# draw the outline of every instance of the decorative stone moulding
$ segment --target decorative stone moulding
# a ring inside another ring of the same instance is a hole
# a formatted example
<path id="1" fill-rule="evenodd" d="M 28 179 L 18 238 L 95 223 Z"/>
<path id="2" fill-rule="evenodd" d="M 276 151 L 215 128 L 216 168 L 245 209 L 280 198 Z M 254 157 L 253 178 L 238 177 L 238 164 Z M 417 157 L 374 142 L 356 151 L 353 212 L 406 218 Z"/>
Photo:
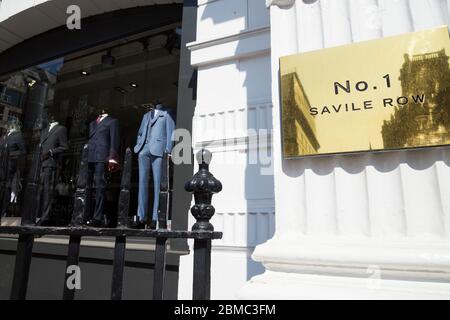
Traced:
<path id="1" fill-rule="evenodd" d="M 288 9 L 292 7 L 295 3 L 295 0 L 266 0 L 266 6 L 269 7 L 275 5 L 283 9 Z"/>

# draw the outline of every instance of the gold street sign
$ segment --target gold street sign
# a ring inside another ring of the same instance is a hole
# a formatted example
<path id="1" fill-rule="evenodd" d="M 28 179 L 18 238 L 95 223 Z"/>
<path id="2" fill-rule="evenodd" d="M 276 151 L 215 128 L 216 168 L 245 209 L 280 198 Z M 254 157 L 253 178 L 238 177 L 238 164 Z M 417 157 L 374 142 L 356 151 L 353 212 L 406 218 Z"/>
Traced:
<path id="1" fill-rule="evenodd" d="M 413 33 L 285 57 L 280 59 L 281 73 L 283 143 L 284 157 L 289 158 L 326 154 L 358 152 L 449 145 L 450 141 L 450 68 L 449 64 L 450 42 L 447 26 L 435 29 Z"/>

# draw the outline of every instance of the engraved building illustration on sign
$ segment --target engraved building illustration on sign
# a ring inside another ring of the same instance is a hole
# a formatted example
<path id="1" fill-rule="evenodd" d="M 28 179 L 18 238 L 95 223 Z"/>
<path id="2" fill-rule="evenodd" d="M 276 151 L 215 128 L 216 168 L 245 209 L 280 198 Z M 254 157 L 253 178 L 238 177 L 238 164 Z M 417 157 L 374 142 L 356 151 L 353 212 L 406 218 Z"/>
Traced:
<path id="1" fill-rule="evenodd" d="M 317 136 L 315 120 L 310 114 L 309 110 L 311 106 L 307 96 L 296 72 L 286 74 L 282 78 L 283 87 L 282 97 L 284 106 L 283 111 L 284 141 L 284 154 L 288 157 L 292 157 L 305 154 L 317 154 L 320 148 Z"/>
<path id="2" fill-rule="evenodd" d="M 410 56 L 407 54 L 404 55 L 404 63 L 400 72 L 400 78 L 403 96 L 420 95 L 424 95 L 424 98 L 406 107 L 396 107 L 395 111 L 390 120 L 384 122 L 382 130 L 383 139 L 385 148 L 399 148 L 417 146 L 442 145 L 450 143 L 450 110 L 448 104 L 450 100 L 450 75 L 449 58 L 444 49 L 440 51 Z"/>

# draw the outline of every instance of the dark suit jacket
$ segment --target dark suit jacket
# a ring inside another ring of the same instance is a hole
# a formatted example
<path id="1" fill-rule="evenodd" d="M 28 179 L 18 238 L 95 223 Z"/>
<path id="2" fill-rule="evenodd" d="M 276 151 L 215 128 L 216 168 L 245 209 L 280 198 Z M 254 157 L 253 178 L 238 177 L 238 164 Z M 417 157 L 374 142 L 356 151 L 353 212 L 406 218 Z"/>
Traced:
<path id="1" fill-rule="evenodd" d="M 118 161 L 119 161 L 119 124 L 117 119 L 116 119 L 109 116 L 105 118 L 97 125 L 96 121 L 91 122 L 89 128 L 88 155 L 88 162 L 92 163 L 99 162 L 105 163 L 112 159 Z"/>
<path id="2" fill-rule="evenodd" d="M 41 163 L 43 168 L 47 167 L 56 168 L 58 160 L 60 154 L 68 150 L 67 130 L 64 126 L 60 125 L 55 125 L 49 132 L 49 128 L 42 131 L 41 138 L 41 153 L 44 154 L 51 151 L 52 156 L 46 160 Z"/>
<path id="3" fill-rule="evenodd" d="M 0 140 L 0 147 L 3 152 L 7 147 L 9 157 L 16 157 L 27 154 L 26 153 L 26 149 L 22 134 L 20 131 L 17 131 L 8 136 L 5 134 Z"/>
<path id="4" fill-rule="evenodd" d="M 24 160 L 22 156 L 22 159 L 19 157 L 26 154 L 26 150 L 25 143 L 22 136 L 22 133 L 18 131 L 13 133 L 9 136 L 6 134 L 0 138 L 0 166 L 1 164 L 0 173 L 0 181 L 5 182 L 10 175 L 9 171 L 13 172 L 17 170 L 17 167 L 20 161 L 18 160 Z"/>

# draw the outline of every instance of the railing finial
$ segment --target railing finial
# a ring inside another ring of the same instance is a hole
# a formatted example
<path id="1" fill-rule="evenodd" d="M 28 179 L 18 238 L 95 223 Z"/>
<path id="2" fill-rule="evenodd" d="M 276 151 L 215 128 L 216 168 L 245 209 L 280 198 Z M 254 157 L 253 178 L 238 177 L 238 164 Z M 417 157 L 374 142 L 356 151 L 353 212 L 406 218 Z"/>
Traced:
<path id="1" fill-rule="evenodd" d="M 186 182 L 185 189 L 186 191 L 194 194 L 195 205 L 191 208 L 191 212 L 197 221 L 192 228 L 193 231 L 200 230 L 209 231 L 213 231 L 214 227 L 209 221 L 213 216 L 215 212 L 215 208 L 211 204 L 213 194 L 220 192 L 222 189 L 222 183 L 214 177 L 209 171 L 209 166 L 212 156 L 211 152 L 205 149 L 201 149 L 197 154 L 196 157 L 199 164 L 199 170 L 190 181 Z"/>

